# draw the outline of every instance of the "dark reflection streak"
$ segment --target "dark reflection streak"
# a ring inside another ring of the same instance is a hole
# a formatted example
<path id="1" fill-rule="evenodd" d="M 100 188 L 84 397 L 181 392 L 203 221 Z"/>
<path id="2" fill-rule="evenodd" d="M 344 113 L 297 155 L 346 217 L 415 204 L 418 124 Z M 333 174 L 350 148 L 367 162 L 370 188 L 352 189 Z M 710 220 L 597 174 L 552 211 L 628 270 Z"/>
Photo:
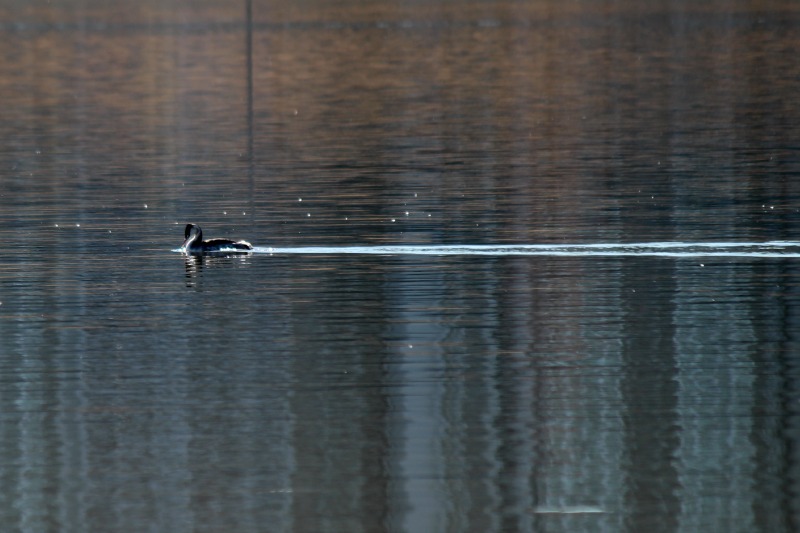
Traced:
<path id="1" fill-rule="evenodd" d="M 247 98 L 247 129 L 248 133 L 247 146 L 248 177 L 250 205 L 248 209 L 250 214 L 251 226 L 255 224 L 255 208 L 254 165 L 253 161 L 254 153 L 254 127 L 253 104 L 253 60 L 252 37 L 252 0 L 245 0 L 246 22 L 246 74 L 247 78 L 246 82 Z"/>
<path id="2" fill-rule="evenodd" d="M 798 432 L 797 423 L 798 417 L 795 405 L 798 392 L 797 382 L 790 377 L 797 375 L 796 363 L 792 362 L 793 358 L 787 358 L 785 354 L 793 354 L 792 346 L 796 341 L 793 331 L 796 331 L 796 325 L 792 319 L 792 312 L 791 305 L 787 302 L 796 301 L 796 296 L 791 286 L 785 286 L 780 292 L 779 296 L 781 315 L 781 343 L 787 346 L 779 351 L 778 359 L 781 368 L 778 373 L 782 380 L 781 389 L 781 418 L 779 428 L 783 443 L 783 465 L 779 465 L 782 475 L 780 480 L 782 499 L 780 507 L 784 516 L 784 523 L 789 531 L 798 531 L 798 518 L 800 511 L 797 504 L 798 500 L 798 463 L 796 459 L 798 454 Z M 784 270 L 782 278 L 791 280 L 798 273 Z M 790 263 L 784 262 L 780 267 L 786 267 Z"/>
<path id="3" fill-rule="evenodd" d="M 624 302 L 626 315 L 623 354 L 625 373 L 621 383 L 626 409 L 624 422 L 627 462 L 625 504 L 627 510 L 626 525 L 628 531 L 677 531 L 680 504 L 676 492 L 680 482 L 674 459 L 680 440 L 677 417 L 677 396 L 675 329 L 674 323 L 664 327 L 656 334 L 642 335 L 637 332 L 647 331 L 651 320 L 647 312 L 653 305 L 666 307 L 665 316 L 673 316 L 675 304 L 663 295 L 677 294 L 676 288 L 664 292 L 651 286 L 638 285 L 635 271 L 625 266 L 622 273 L 627 287 L 637 292 L 627 291 L 628 296 Z M 653 365 L 664 365 L 664 372 L 652 372 Z M 652 398 L 651 403 L 643 403 L 641 398 Z M 648 358 L 648 365 L 641 364 L 644 357 Z M 650 416 L 655 411 L 659 416 Z M 671 279 L 678 276 L 664 276 Z"/>
<path id="4" fill-rule="evenodd" d="M 532 372 L 531 386 L 533 390 L 531 395 L 533 402 L 530 409 L 536 414 L 532 416 L 533 428 L 533 447 L 532 451 L 533 455 L 529 486 L 531 493 L 531 504 L 535 507 L 547 502 L 547 491 L 543 490 L 540 480 L 545 479 L 546 473 L 542 466 L 546 464 L 547 450 L 545 443 L 547 442 L 546 422 L 540 414 L 546 407 L 546 399 L 543 394 L 543 375 L 537 370 Z M 542 516 L 536 513 L 532 514 L 532 524 L 537 530 L 545 526 L 542 522 Z M 533 353 L 532 345 L 528 353 Z M 531 330 L 536 327 L 532 323 Z M 534 309 L 532 316 L 536 313 Z"/>

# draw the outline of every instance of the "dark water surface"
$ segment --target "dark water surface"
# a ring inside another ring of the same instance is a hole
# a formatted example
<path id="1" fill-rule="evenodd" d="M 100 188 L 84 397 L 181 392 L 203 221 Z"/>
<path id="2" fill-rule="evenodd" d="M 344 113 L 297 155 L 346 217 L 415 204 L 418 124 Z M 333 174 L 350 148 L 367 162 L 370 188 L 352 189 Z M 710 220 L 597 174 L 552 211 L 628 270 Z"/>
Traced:
<path id="1" fill-rule="evenodd" d="M 796 2 L 315 2 L 253 2 L 250 41 L 244 2 L 10 2 L 0 5 L 0 484 L 0 531 L 303 531 L 790 532 L 800 527 L 800 13 Z M 207 236 L 247 238 L 262 252 L 240 257 L 188 257 L 177 252 L 186 222 L 201 223 Z"/>

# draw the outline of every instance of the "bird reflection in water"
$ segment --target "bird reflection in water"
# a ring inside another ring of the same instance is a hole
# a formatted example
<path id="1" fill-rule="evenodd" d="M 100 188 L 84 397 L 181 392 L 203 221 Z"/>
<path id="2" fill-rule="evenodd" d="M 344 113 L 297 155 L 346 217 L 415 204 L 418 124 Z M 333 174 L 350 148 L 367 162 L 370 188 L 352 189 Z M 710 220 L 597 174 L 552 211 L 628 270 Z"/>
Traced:
<path id="1" fill-rule="evenodd" d="M 187 287 L 197 287 L 204 274 L 204 270 L 209 270 L 215 268 L 226 268 L 243 266 L 250 263 L 251 259 L 251 255 L 237 254 L 214 254 L 212 255 L 206 254 L 204 255 L 184 255 L 186 283 Z"/>

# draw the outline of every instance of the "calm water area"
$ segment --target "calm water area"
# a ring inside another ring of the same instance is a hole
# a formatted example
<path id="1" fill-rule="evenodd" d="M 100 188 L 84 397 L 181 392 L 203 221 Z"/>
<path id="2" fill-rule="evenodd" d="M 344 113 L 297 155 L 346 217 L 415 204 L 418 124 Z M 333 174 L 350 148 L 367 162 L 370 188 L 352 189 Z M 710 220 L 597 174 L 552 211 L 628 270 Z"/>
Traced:
<path id="1" fill-rule="evenodd" d="M 794 0 L 512 1 L 267 0 L 6 1 L 0 10 L 0 532 L 788 532 L 800 530 L 800 4 Z M 258 247 L 239 257 L 188 256 L 178 251 L 187 222 L 201 224 L 206 237 L 243 238 Z"/>

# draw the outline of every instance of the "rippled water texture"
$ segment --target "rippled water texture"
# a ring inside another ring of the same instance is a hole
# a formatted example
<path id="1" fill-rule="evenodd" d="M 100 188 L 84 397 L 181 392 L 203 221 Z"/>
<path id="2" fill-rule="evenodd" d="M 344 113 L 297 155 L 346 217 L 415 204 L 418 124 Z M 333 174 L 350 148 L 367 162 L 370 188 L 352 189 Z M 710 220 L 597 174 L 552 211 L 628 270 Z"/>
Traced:
<path id="1" fill-rule="evenodd" d="M 800 325 L 800 10 L 795 2 L 578 1 L 568 2 L 260 2 L 90 1 L 34 2 L 10 0 L 0 5 L 0 466 L 0 531 L 283 531 L 792 532 L 800 527 L 798 368 Z M 247 239 L 257 250 L 237 256 L 192 256 L 176 252 L 189 222 L 202 225 L 205 237 Z"/>

